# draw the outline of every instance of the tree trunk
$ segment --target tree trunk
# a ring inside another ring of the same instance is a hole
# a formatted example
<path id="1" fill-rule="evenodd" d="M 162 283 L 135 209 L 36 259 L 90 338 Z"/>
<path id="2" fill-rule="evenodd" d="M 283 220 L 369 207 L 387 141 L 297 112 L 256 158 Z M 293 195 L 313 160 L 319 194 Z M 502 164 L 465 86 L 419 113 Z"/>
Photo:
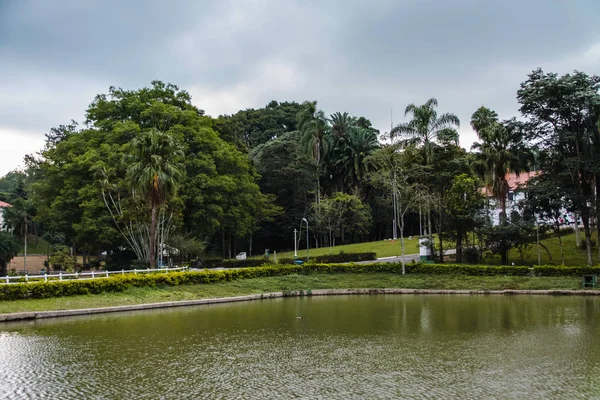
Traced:
<path id="1" fill-rule="evenodd" d="M 500 221 L 500 224 L 503 225 L 507 223 L 508 217 L 507 219 L 506 208 L 506 193 L 503 193 L 500 199 L 501 212 L 499 217 Z"/>
<path id="2" fill-rule="evenodd" d="M 149 248 L 150 268 L 152 269 L 156 268 L 156 240 L 157 218 L 157 206 L 153 202 L 151 213 L 151 221 L 149 243 Z"/>
<path id="3" fill-rule="evenodd" d="M 429 241 L 430 251 L 431 257 L 434 257 L 435 255 L 434 242 L 432 230 L 431 215 L 431 206 L 432 205 L 428 204 L 427 217 L 427 222 L 428 228 L 427 226 L 428 231 Z"/>
<path id="4" fill-rule="evenodd" d="M 462 256 L 462 252 L 463 248 L 462 243 L 463 236 L 461 231 L 457 229 L 456 253 L 456 262 L 458 263 L 462 263 L 463 261 Z"/>
<path id="5" fill-rule="evenodd" d="M 247 256 L 251 257 L 252 255 L 253 236 L 253 234 L 251 234 L 249 241 L 249 255 Z"/>
<path id="6" fill-rule="evenodd" d="M 600 209 L 600 183 L 598 177 L 598 175 L 596 175 L 594 180 L 595 182 L 596 202 L 595 206 L 596 210 L 595 216 L 596 214 L 596 224 L 598 243 L 598 257 L 600 260 L 600 213 L 599 215 Z"/>
<path id="7" fill-rule="evenodd" d="M 565 265 L 564 251 L 563 246 L 562 239 L 560 233 L 560 229 L 558 229 L 557 232 L 557 236 L 559 243 L 560 253 L 561 257 L 561 261 L 562 265 Z"/>
<path id="8" fill-rule="evenodd" d="M 28 230 L 28 225 L 27 216 L 25 217 L 24 232 L 25 232 L 24 237 L 24 266 L 25 274 L 27 274 L 27 262 L 26 264 L 27 256 L 27 250 Z"/>
<path id="9" fill-rule="evenodd" d="M 440 192 L 439 207 L 439 216 L 438 233 L 438 237 L 440 245 L 440 262 L 444 264 L 444 256 L 443 237 L 442 233 L 443 227 L 443 214 L 442 197 Z"/>
<path id="10" fill-rule="evenodd" d="M 549 258 L 550 263 L 553 263 L 553 260 L 552 255 L 547 246 L 545 245 L 541 242 L 539 242 L 540 246 L 545 250 Z"/>
<path id="11" fill-rule="evenodd" d="M 591 233 L 589 217 L 589 209 L 585 206 L 582 213 L 582 219 L 584 227 L 585 241 L 586 245 L 587 257 L 587 262 L 589 266 L 592 266 L 593 261 L 592 260 L 591 237 Z"/>
<path id="12" fill-rule="evenodd" d="M 223 258 L 226 258 L 226 254 L 225 239 L 225 232 L 223 228 L 222 230 L 222 254 Z"/>
<path id="13" fill-rule="evenodd" d="M 403 233 L 404 227 L 404 213 L 402 213 L 400 217 L 401 224 L 400 229 L 401 248 L 402 262 L 402 275 L 406 275 L 405 264 L 405 252 L 404 237 Z"/>
<path id="14" fill-rule="evenodd" d="M 574 227 L 576 240 L 576 244 L 578 248 L 581 246 L 580 234 L 578 222 L 578 218 L 579 218 L 577 213 L 573 213 L 574 219 Z"/>

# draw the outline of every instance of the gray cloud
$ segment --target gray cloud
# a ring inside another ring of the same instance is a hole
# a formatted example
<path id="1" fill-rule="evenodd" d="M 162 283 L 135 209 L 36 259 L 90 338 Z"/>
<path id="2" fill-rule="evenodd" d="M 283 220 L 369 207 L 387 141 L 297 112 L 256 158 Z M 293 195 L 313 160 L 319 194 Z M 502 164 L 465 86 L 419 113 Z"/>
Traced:
<path id="1" fill-rule="evenodd" d="M 515 92 L 527 73 L 538 66 L 560 73 L 581 69 L 593 74 L 600 66 L 600 30 L 595 17 L 600 14 L 600 3 L 594 0 L 566 1 L 528 0 L 483 1 L 475 0 L 333 1 L 329 2 L 309 1 L 146 1 L 142 2 L 50 0 L 0 2 L 0 127 L 28 135 L 41 135 L 53 126 L 83 117 L 84 110 L 97 93 L 104 92 L 112 85 L 136 89 L 155 79 L 176 83 L 193 94 L 195 104 L 213 115 L 266 104 L 270 100 L 316 100 L 328 112 L 343 110 L 369 117 L 382 132 L 388 129 L 390 109 L 394 108 L 395 122 L 400 122 L 406 103 L 420 103 L 437 96 L 441 111 L 455 111 L 463 121 L 462 142 L 467 145 L 474 138 L 467 125 L 471 113 L 482 104 L 496 109 L 503 118 L 517 115 Z"/>

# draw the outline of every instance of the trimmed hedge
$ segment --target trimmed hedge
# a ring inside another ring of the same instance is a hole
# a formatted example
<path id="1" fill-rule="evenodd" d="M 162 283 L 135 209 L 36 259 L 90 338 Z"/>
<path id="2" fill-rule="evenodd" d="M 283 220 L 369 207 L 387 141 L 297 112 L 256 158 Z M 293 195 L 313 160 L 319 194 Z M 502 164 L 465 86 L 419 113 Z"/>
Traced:
<path id="1" fill-rule="evenodd" d="M 209 260 L 203 260 L 200 265 L 201 268 L 238 268 L 255 267 L 262 266 L 266 264 L 273 264 L 267 260 L 261 259 L 255 259 L 237 260 L 229 259 L 225 260 L 219 259 L 211 259 Z"/>
<path id="2" fill-rule="evenodd" d="M 309 260 L 316 263 L 340 263 L 353 262 L 368 261 L 372 261 L 376 260 L 376 253 L 372 252 L 366 252 L 362 253 L 343 253 L 317 256 Z"/>
<path id="3" fill-rule="evenodd" d="M 324 264 L 333 263 L 341 263 L 365 261 L 372 261 L 376 260 L 376 253 L 372 252 L 365 252 L 363 253 L 343 253 L 310 257 L 309 261 L 312 263 Z M 224 260 L 220 259 L 207 259 L 201 261 L 201 268 L 235 268 L 256 267 L 268 264 L 273 264 L 275 260 L 255 259 L 238 260 L 228 259 Z M 294 259 L 290 258 L 277 258 L 277 264 L 288 265 L 294 264 Z M 301 261 L 304 258 L 300 257 Z"/>
<path id="4" fill-rule="evenodd" d="M 150 274 L 127 274 L 92 280 L 79 280 L 23 283 L 0 285 L 0 300 L 13 300 L 31 298 L 43 298 L 125 291 L 131 287 L 145 287 L 172 286 L 190 284 L 206 284 L 243 279 L 294 274 L 323 273 L 327 274 L 342 273 L 360 273 L 377 272 L 402 274 L 402 265 L 398 263 L 382 263 L 365 264 L 319 264 L 289 265 L 265 265 L 253 268 L 220 270 L 216 271 L 192 271 Z M 496 275 L 521 276 L 565 276 L 600 275 L 600 267 L 579 267 L 545 266 L 531 268 L 523 266 L 491 266 L 456 264 L 434 264 L 408 263 L 406 267 L 406 274 L 491 276 Z"/>
<path id="5" fill-rule="evenodd" d="M 538 276 L 572 276 L 595 275 L 600 275 L 600 267 L 579 266 L 577 267 L 560 266 L 548 265 L 543 266 L 533 266 L 533 275 Z"/>

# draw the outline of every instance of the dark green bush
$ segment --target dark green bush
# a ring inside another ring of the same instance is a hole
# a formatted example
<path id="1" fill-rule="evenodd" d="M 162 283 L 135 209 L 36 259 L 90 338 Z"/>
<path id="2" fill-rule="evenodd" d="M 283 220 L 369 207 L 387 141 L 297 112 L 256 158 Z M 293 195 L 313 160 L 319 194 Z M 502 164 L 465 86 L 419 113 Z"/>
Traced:
<path id="1" fill-rule="evenodd" d="M 600 267 L 580 266 L 576 267 L 558 266 L 550 265 L 543 266 L 533 266 L 533 274 L 536 276 L 572 276 L 595 275 L 600 275 Z"/>
<path id="2" fill-rule="evenodd" d="M 342 263 L 351 262 L 368 261 L 372 261 L 376 260 L 376 253 L 372 252 L 366 252 L 364 253 L 343 253 L 317 256 L 310 259 L 311 262 L 320 263 Z"/>
<path id="3" fill-rule="evenodd" d="M 262 259 L 231 260 L 213 259 L 202 260 L 200 267 L 203 268 L 237 268 L 256 267 L 268 264 L 274 263 L 274 261 Z"/>
<path id="4" fill-rule="evenodd" d="M 203 268 L 236 268 L 255 267 L 275 263 L 274 258 L 269 260 L 263 259 L 230 260 L 214 259 L 208 259 L 202 260 L 200 267 Z M 309 259 L 311 263 L 340 263 L 364 261 L 371 261 L 376 260 L 376 253 L 370 252 L 364 253 L 341 253 L 337 254 L 316 256 Z M 289 258 L 277 258 L 277 264 L 288 265 L 294 264 L 295 259 Z M 306 260 L 301 257 L 298 258 L 301 260 Z"/>

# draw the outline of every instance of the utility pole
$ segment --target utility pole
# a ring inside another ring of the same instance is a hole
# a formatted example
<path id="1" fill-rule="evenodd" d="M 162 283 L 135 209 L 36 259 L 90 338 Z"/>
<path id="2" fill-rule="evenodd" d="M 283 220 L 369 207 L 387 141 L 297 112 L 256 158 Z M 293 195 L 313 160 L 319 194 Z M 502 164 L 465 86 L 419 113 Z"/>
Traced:
<path id="1" fill-rule="evenodd" d="M 306 260 L 308 264 L 309 258 L 309 241 L 310 243 L 309 234 L 309 227 L 308 222 L 306 218 L 303 218 L 302 221 L 304 221 L 306 223 L 307 239 L 307 248 L 306 246 L 307 255 Z"/>
<path id="2" fill-rule="evenodd" d="M 395 166 L 395 164 L 392 157 L 392 163 L 394 168 L 393 175 L 392 189 L 393 191 L 392 196 L 393 216 L 392 237 L 395 241 L 398 235 L 397 234 L 397 190 L 396 188 L 397 184 Z M 392 137 L 393 123 L 393 111 L 394 110 L 390 109 L 390 140 L 393 144 L 394 141 Z"/>

